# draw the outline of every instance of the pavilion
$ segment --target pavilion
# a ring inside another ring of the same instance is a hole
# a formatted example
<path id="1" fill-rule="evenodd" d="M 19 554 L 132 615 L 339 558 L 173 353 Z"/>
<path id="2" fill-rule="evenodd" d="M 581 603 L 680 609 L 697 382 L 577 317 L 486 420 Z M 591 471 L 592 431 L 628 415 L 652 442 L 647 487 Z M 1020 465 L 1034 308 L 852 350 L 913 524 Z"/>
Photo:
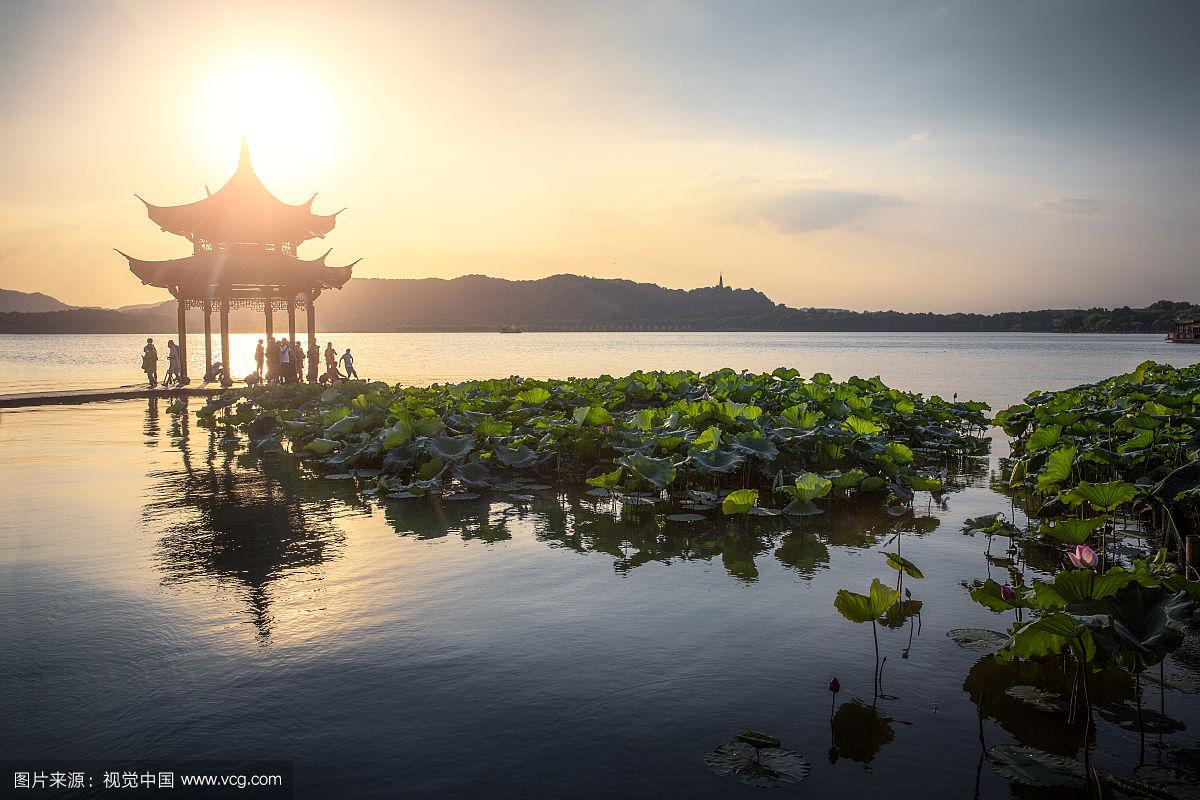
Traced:
<path id="1" fill-rule="evenodd" d="M 297 246 L 312 238 L 322 238 L 334 228 L 338 214 L 318 215 L 310 209 L 316 195 L 300 205 L 285 204 L 268 191 L 253 171 L 244 139 L 237 171 L 221 189 L 195 202 L 174 206 L 156 206 L 142 199 L 150 219 L 164 231 L 185 237 L 193 244 L 192 256 L 159 261 L 139 260 L 118 250 L 142 283 L 168 289 L 177 301 L 177 320 L 183 383 L 187 383 L 186 309 L 204 309 L 205 373 L 212 371 L 212 311 L 219 312 L 221 344 L 221 384 L 230 386 L 229 309 L 250 308 L 264 310 L 266 337 L 274 338 L 273 311 L 287 309 L 289 341 L 296 341 L 296 308 L 307 311 L 308 380 L 316 381 L 319 360 L 310 356 L 316 350 L 315 301 L 323 289 L 341 288 L 351 277 L 354 263 L 338 267 L 325 264 L 329 251 L 313 261 L 297 257 Z"/>

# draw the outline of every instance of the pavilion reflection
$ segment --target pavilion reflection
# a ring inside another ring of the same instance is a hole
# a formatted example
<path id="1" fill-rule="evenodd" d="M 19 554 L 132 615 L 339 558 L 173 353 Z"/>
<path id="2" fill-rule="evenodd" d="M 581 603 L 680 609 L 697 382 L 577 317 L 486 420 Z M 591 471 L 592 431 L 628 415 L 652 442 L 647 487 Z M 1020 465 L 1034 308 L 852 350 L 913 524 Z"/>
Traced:
<path id="1" fill-rule="evenodd" d="M 247 456 L 218 429 L 193 430 L 186 400 L 171 408 L 168 436 L 181 455 L 180 468 L 155 473 L 151 500 L 144 505 L 143 518 L 159 534 L 156 557 L 164 585 L 200 584 L 231 588 L 245 600 L 260 642 L 268 644 L 275 620 L 271 608 L 276 584 L 291 575 L 318 572 L 322 564 L 343 554 L 345 541 L 333 519 L 334 500 L 351 500 L 336 482 L 305 480 L 292 468 Z M 156 414 L 153 404 L 148 416 Z"/>

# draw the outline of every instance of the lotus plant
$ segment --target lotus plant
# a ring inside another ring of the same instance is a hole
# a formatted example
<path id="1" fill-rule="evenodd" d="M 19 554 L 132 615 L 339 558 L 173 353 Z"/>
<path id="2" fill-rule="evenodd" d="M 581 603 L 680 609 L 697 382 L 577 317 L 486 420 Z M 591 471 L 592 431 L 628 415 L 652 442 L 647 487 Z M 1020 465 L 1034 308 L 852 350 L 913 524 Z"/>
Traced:
<path id="1" fill-rule="evenodd" d="M 878 697 L 881 689 L 881 663 L 879 657 L 877 626 L 878 619 L 900 599 L 900 592 L 884 584 L 877 578 L 872 581 L 867 595 L 858 594 L 842 588 L 837 593 L 834 604 L 843 617 L 855 623 L 871 622 L 872 627 L 875 656 L 874 681 L 874 696 Z"/>

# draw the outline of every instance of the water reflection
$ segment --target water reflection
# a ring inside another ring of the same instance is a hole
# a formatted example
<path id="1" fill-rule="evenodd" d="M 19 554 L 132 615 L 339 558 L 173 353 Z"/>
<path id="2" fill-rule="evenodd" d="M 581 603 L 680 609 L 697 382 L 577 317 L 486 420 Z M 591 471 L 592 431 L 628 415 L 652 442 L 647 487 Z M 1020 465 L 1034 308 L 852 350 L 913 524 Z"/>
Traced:
<path id="1" fill-rule="evenodd" d="M 844 757 L 865 765 L 869 764 L 884 746 L 894 739 L 892 719 L 873 705 L 868 705 L 859 700 L 855 699 L 840 704 L 831 721 L 831 726 L 833 746 L 829 754 L 830 762 L 836 762 L 839 758 Z"/>
<path id="2" fill-rule="evenodd" d="M 269 643 L 272 627 L 272 584 L 297 572 L 316 572 L 322 564 L 340 555 L 346 544 L 327 501 L 338 489 L 329 482 L 304 481 L 293 469 L 273 468 L 268 462 L 239 463 L 244 459 L 219 430 L 202 430 L 199 443 L 193 440 L 186 400 L 182 409 L 172 415 L 170 432 L 172 443 L 181 453 L 180 468 L 153 473 L 152 497 L 142 510 L 145 521 L 160 530 L 155 560 L 165 585 L 204 584 L 234 587 L 245 601 L 261 642 Z M 153 399 L 147 414 L 147 434 L 151 433 L 151 421 L 158 418 Z M 197 449 L 204 457 L 195 459 Z"/>
<path id="3" fill-rule="evenodd" d="M 428 540 L 457 534 L 464 540 L 503 541 L 511 538 L 510 523 L 519 521 L 531 527 L 537 541 L 583 553 L 604 553 L 612 558 L 615 572 L 624 573 L 644 564 L 720 560 L 729 576 L 750 583 L 759 579 L 758 557 L 769 553 L 802 576 L 810 577 L 830 564 L 829 546 L 871 548 L 902 535 L 924 536 L 939 527 L 939 518 L 912 514 L 893 516 L 874 504 L 836 506 L 823 515 L 796 518 L 782 517 L 724 519 L 719 515 L 697 523 L 672 522 L 652 507 L 622 506 L 615 501 L 599 500 L 576 489 L 562 493 L 549 492 L 522 499 L 495 493 L 459 500 L 452 496 L 405 499 L 381 498 L 385 518 L 398 534 Z"/>

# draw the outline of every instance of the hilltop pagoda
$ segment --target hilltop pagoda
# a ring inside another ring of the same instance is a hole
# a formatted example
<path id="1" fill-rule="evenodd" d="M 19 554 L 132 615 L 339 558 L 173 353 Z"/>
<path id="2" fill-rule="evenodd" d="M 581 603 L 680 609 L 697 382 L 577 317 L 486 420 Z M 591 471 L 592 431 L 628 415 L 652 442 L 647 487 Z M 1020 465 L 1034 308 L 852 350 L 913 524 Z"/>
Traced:
<path id="1" fill-rule="evenodd" d="M 244 139 L 237 171 L 221 189 L 196 202 L 174 206 L 157 206 L 142 199 L 150 219 L 164 231 L 184 237 L 193 244 L 192 256 L 159 261 L 140 260 L 117 250 L 127 259 L 131 272 L 145 284 L 168 289 L 178 302 L 177 319 L 183 382 L 187 383 L 186 328 L 185 312 L 189 308 L 204 309 L 205 373 L 212 371 L 211 312 L 219 313 L 221 344 L 221 384 L 230 385 L 229 309 L 250 308 L 264 311 L 266 337 L 273 338 L 273 312 L 287 310 L 289 341 L 296 341 L 296 309 L 307 310 L 307 336 L 310 354 L 315 346 L 315 301 L 323 289 L 340 289 L 351 277 L 354 263 L 338 267 L 325 264 L 329 251 L 313 261 L 297 257 L 297 246 L 310 239 L 323 237 L 334 229 L 338 213 L 322 216 L 311 211 L 315 194 L 306 202 L 295 206 L 282 202 L 267 190 L 252 169 L 248 148 Z M 309 358 L 308 379 L 315 382 L 318 371 L 318 359 Z"/>

